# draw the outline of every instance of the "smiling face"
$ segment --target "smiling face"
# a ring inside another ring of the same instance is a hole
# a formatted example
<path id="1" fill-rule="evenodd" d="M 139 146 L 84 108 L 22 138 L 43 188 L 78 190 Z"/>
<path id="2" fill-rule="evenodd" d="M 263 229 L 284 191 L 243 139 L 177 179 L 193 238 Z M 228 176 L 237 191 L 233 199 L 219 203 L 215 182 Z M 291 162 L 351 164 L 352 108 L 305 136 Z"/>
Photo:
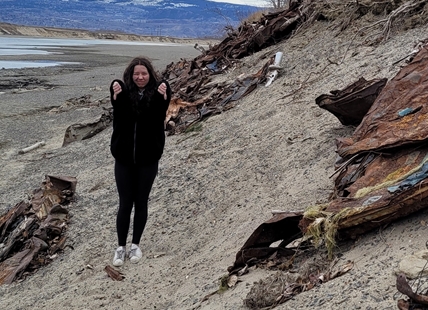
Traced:
<path id="1" fill-rule="evenodd" d="M 137 65 L 134 67 L 133 76 L 133 80 L 139 89 L 143 89 L 148 83 L 150 79 L 150 76 L 148 71 L 146 67 L 142 65 Z"/>

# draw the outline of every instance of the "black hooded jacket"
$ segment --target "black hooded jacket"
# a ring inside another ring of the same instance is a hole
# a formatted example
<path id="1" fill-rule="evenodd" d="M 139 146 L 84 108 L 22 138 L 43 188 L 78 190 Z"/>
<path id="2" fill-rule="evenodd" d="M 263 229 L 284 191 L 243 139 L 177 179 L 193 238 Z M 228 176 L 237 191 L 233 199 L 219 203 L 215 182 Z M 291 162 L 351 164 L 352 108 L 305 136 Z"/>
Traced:
<path id="1" fill-rule="evenodd" d="M 116 160 L 124 164 L 151 165 L 160 159 L 162 155 L 165 143 L 164 123 L 168 107 L 171 97 L 171 89 L 169 85 L 166 81 L 160 81 L 167 85 L 167 98 L 165 101 L 163 95 L 155 91 L 152 98 L 142 98 L 138 104 L 138 108 L 133 104 L 125 85 L 121 80 L 114 80 L 110 87 L 111 101 L 113 108 L 113 131 L 110 148 L 113 156 Z M 113 99 L 113 91 L 112 87 L 114 82 L 118 82 L 122 86 L 122 91 L 117 96 L 116 100 Z"/>

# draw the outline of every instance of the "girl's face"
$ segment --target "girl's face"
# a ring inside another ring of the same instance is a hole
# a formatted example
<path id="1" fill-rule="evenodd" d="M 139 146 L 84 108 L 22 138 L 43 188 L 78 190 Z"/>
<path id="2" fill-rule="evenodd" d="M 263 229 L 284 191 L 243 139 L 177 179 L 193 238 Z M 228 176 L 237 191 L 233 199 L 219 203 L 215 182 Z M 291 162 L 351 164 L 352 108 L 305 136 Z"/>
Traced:
<path id="1" fill-rule="evenodd" d="M 136 84 L 138 88 L 142 89 L 148 84 L 150 77 L 149 73 L 146 67 L 142 65 L 137 65 L 134 67 L 133 76 L 133 80 L 135 84 Z"/>

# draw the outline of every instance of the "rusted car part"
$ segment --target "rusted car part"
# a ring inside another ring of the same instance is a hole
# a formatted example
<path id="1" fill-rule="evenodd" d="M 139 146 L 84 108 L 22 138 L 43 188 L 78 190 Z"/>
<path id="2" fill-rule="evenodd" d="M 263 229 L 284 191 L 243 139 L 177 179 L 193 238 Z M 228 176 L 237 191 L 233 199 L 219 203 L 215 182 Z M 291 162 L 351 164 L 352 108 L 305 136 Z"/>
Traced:
<path id="1" fill-rule="evenodd" d="M 364 233 L 427 207 L 428 195 L 428 143 L 428 108 L 426 104 L 428 97 L 428 51 L 426 45 L 407 66 L 403 67 L 391 81 L 387 83 L 358 127 L 351 138 L 344 140 L 352 143 L 344 144 L 342 139 L 337 146 L 344 162 L 336 172 L 335 186 L 336 196 L 327 204 L 307 208 L 298 224 L 299 229 L 306 238 L 311 238 L 315 244 L 324 243 L 331 254 L 337 240 L 353 238 Z M 242 260 L 237 256 L 234 266 L 242 266 L 249 257 Z M 283 233 L 284 240 L 292 240 L 293 234 Z M 290 222 L 286 229 L 294 233 L 297 228 L 288 226 L 294 224 Z M 263 231 L 256 239 L 263 240 L 264 236 Z M 254 244 L 258 240 L 251 239 Z M 252 258 L 258 258 L 255 254 Z"/>
<path id="2" fill-rule="evenodd" d="M 66 130 L 62 146 L 65 146 L 73 142 L 88 139 L 94 136 L 100 132 L 105 129 L 112 123 L 113 118 L 112 107 L 103 112 L 101 116 L 94 120 L 85 123 L 81 123 L 70 125 Z"/>
<path id="3" fill-rule="evenodd" d="M 426 295 L 417 294 L 411 287 L 407 281 L 406 276 L 401 273 L 397 275 L 396 283 L 396 287 L 399 292 L 403 294 L 408 296 L 411 300 L 406 300 L 402 299 L 398 300 L 397 305 L 400 310 L 419 309 L 426 309 L 426 306 L 428 306 L 428 296 Z"/>
<path id="4" fill-rule="evenodd" d="M 323 94 L 315 99 L 317 105 L 322 108 L 330 112 L 337 117 L 342 124 L 346 126 L 349 125 L 358 126 L 371 107 L 373 103 L 387 82 L 387 78 L 379 79 L 374 79 L 368 81 L 361 77 L 358 81 L 346 87 L 342 90 L 334 90 L 330 92 L 332 94 Z"/>
<path id="5" fill-rule="evenodd" d="M 426 44 L 408 65 L 402 68 L 398 74 L 385 86 L 361 123 L 356 129 L 352 137 L 347 139 L 338 139 L 338 152 L 347 164 L 343 166 L 335 181 L 335 187 L 338 197 L 325 206 L 306 211 L 300 225 L 303 232 L 317 235 L 320 230 L 326 235 L 331 236 L 329 246 L 333 247 L 334 237 L 351 238 L 375 228 L 427 207 L 428 184 L 425 180 L 428 176 L 428 147 L 426 143 L 428 139 L 428 109 L 426 105 L 428 97 L 428 50 Z"/>
<path id="6" fill-rule="evenodd" d="M 64 234 L 67 227 L 68 215 L 68 211 L 64 206 L 72 200 L 76 187 L 77 180 L 73 177 L 63 176 L 46 176 L 40 188 L 36 189 L 33 193 L 30 202 L 21 201 L 0 217 L 0 284 L 11 284 L 14 280 L 22 278 L 26 275 L 31 273 L 41 266 L 48 264 L 53 258 L 56 253 L 64 248 L 66 238 Z"/>

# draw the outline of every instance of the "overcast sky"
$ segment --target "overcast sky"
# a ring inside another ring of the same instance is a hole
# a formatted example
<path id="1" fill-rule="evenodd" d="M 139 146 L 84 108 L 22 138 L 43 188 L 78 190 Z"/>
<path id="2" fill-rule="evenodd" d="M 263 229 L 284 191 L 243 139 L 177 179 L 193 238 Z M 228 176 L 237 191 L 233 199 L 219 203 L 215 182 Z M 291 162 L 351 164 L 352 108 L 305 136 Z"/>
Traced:
<path id="1" fill-rule="evenodd" d="M 208 1 L 216 2 L 220 2 L 236 4 L 245 5 L 259 6 L 262 7 L 267 5 L 267 1 L 265 0 L 210 0 Z"/>

